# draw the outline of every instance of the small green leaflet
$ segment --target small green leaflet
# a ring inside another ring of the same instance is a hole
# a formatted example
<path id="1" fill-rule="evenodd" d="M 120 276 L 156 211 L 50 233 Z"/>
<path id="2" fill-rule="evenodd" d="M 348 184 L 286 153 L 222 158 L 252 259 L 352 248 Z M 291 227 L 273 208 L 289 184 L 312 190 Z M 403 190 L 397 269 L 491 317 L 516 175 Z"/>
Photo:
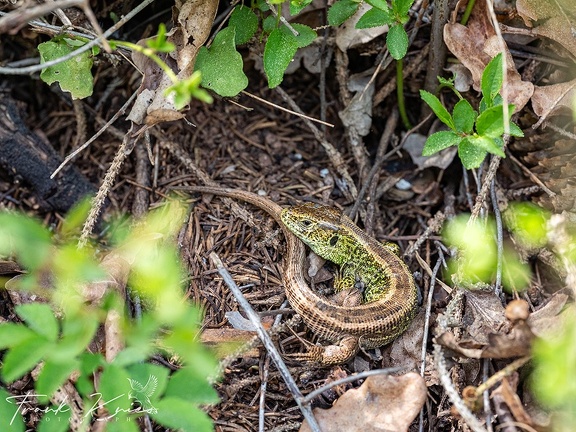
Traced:
<path id="1" fill-rule="evenodd" d="M 302 48 L 312 43 L 317 36 L 316 32 L 306 25 L 300 24 L 293 24 L 294 29 L 300 34 L 296 36 L 285 26 L 281 26 L 273 30 L 266 43 L 264 54 L 264 69 L 268 79 L 269 88 L 273 88 L 279 85 L 282 81 L 285 71 L 292 60 L 298 48 Z"/>
<path id="2" fill-rule="evenodd" d="M 70 92 L 73 99 L 81 99 L 92 95 L 93 89 L 93 77 L 91 73 L 91 68 L 93 64 L 92 54 L 89 50 L 78 55 L 71 59 L 53 66 L 43 69 L 40 75 L 41 79 L 49 85 L 55 82 L 58 82 L 62 90 Z M 79 41 L 73 41 L 66 38 L 56 39 L 37 45 L 41 58 L 41 64 L 64 56 L 75 50 Z"/>
<path id="3" fill-rule="evenodd" d="M 353 15 L 355 14 L 359 7 L 360 2 L 352 0 L 340 0 L 332 5 L 328 11 L 328 23 L 332 26 L 338 26 L 342 24 Z"/>
<path id="4" fill-rule="evenodd" d="M 240 45 L 248 42 L 258 29 L 258 18 L 254 12 L 247 6 L 243 5 L 236 6 L 229 19 L 229 27 L 235 27 L 235 44 Z"/>
<path id="5" fill-rule="evenodd" d="M 195 70 L 199 70 L 202 75 L 202 86 L 212 90 L 221 96 L 226 97 L 230 97 L 235 96 L 247 87 L 249 81 L 243 71 L 243 65 L 242 56 L 236 51 L 235 44 L 235 27 L 228 27 L 218 32 L 210 49 L 205 47 L 201 47 L 196 59 Z"/>

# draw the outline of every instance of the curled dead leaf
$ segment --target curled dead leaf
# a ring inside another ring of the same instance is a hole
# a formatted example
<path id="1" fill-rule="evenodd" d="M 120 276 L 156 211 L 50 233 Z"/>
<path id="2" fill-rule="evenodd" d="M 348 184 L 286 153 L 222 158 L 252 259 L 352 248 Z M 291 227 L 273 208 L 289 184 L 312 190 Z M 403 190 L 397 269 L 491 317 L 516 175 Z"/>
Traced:
<path id="1" fill-rule="evenodd" d="M 470 358 L 509 358 L 526 356 L 530 354 L 533 339 L 537 336 L 549 335 L 562 324 L 563 315 L 559 313 L 569 297 L 563 293 L 558 293 L 543 307 L 527 317 L 527 304 L 524 300 L 517 300 L 509 304 L 505 313 L 507 317 L 511 318 L 510 327 L 502 325 L 496 333 L 492 330 L 499 328 L 494 326 L 491 331 L 485 322 L 478 324 L 474 322 L 470 324 L 470 328 L 484 329 L 485 335 L 478 333 L 473 337 L 470 331 L 468 338 L 458 340 L 453 332 L 445 332 L 436 338 L 436 342 L 462 356 Z M 484 320 L 481 315 L 475 314 L 475 320 Z M 484 314 L 488 318 L 491 314 Z"/>
<path id="2" fill-rule="evenodd" d="M 572 110 L 573 102 L 576 95 L 576 79 L 571 81 L 547 86 L 535 86 L 534 93 L 532 97 L 532 106 L 536 115 L 537 115 L 542 119 L 537 123 L 540 123 L 552 114 L 561 110 L 564 109 Z"/>
<path id="3" fill-rule="evenodd" d="M 426 386 L 422 377 L 415 373 L 409 373 L 398 377 L 383 375 L 371 376 L 357 389 L 353 389 L 348 391 L 336 401 L 333 407 L 327 410 L 315 409 L 314 413 L 323 432 L 360 432 L 407 431 L 409 426 L 420 411 L 426 400 L 427 394 Z M 305 421 L 299 431 L 306 432 L 311 430 Z"/>
<path id="4" fill-rule="evenodd" d="M 197 54 L 200 48 L 208 39 L 217 10 L 219 2 L 215 0 L 189 0 L 176 2 L 173 14 L 174 27 L 166 34 L 168 42 L 174 44 L 176 50 L 163 58 L 166 62 L 176 73 L 178 79 L 183 80 L 188 78 L 192 75 Z M 138 125 L 144 123 L 149 126 L 163 122 L 181 119 L 183 115 L 176 109 L 173 98 L 165 96 L 165 90 L 173 84 L 169 77 L 150 59 L 138 53 L 133 53 L 133 60 L 144 76 L 139 92 L 149 91 L 144 98 L 139 98 L 135 108 L 137 112 L 129 115 Z M 141 116 L 143 111 L 147 113 L 146 117 Z M 138 43 L 145 45 L 145 39 Z M 137 119 L 142 119 L 138 124 Z"/>
<path id="5" fill-rule="evenodd" d="M 573 18 L 576 14 L 576 3 L 572 0 L 559 0 L 553 1 L 531 0 L 516 0 L 516 6 L 517 12 L 523 19 L 526 25 L 533 28 L 532 33 L 538 35 L 551 39 L 563 46 L 567 51 L 573 55 L 576 51 L 576 39 L 574 36 L 574 29 Z"/>
<path id="6" fill-rule="evenodd" d="M 474 89 L 480 90 L 482 72 L 492 58 L 502 50 L 491 22 L 485 2 L 477 2 L 466 27 L 453 21 L 444 26 L 444 40 L 449 49 L 467 69 L 469 69 L 472 75 Z M 515 110 L 519 111 L 524 107 L 534 92 L 534 87 L 531 82 L 523 81 L 515 66 L 510 52 L 506 48 L 505 52 L 507 68 L 507 80 L 506 87 L 509 103 L 515 104 Z"/>

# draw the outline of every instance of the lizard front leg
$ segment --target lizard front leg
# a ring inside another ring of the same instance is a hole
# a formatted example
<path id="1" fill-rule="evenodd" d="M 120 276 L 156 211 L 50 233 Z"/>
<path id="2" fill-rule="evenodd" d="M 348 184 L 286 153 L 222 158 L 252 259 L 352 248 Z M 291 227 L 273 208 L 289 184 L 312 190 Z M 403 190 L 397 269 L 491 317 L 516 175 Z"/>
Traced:
<path id="1" fill-rule="evenodd" d="M 322 365 L 332 365 L 346 363 L 355 356 L 359 349 L 359 341 L 358 337 L 352 336 L 345 336 L 339 341 L 338 345 L 319 346 L 315 345 L 308 346 L 307 351 L 308 352 L 296 354 L 285 354 L 284 357 L 292 360 L 318 363 Z"/>

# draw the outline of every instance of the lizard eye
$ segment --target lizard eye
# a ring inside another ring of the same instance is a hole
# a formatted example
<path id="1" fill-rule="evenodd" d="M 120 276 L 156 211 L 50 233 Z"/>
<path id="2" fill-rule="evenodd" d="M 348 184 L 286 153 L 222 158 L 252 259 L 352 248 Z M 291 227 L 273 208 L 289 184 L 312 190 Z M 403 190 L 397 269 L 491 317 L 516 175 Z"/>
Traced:
<path id="1" fill-rule="evenodd" d="M 334 235 L 336 236 L 332 236 L 329 241 L 330 246 L 334 247 L 337 244 L 338 240 L 338 236 Z"/>
<path id="2" fill-rule="evenodd" d="M 305 220 L 302 220 L 302 225 L 305 227 L 310 227 L 312 225 L 312 221 L 307 219 L 303 219 Z"/>

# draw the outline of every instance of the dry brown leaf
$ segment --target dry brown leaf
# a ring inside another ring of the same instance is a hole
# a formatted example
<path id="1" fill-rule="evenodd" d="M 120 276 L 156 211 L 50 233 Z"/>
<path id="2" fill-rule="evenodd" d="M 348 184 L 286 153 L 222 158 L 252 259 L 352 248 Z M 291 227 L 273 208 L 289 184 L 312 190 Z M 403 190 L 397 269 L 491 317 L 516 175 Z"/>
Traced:
<path id="1" fill-rule="evenodd" d="M 179 79 L 187 79 L 192 74 L 197 53 L 209 36 L 219 3 L 217 0 L 189 0 L 185 1 L 176 1 L 173 15 L 174 27 L 167 34 L 167 40 L 176 46 L 176 50 L 163 58 L 169 66 L 175 70 Z M 145 123 L 149 126 L 166 121 L 176 120 L 184 117 L 175 107 L 173 97 L 166 98 L 164 91 L 172 85 L 171 81 L 152 60 L 134 51 L 132 59 L 144 75 L 139 91 L 150 90 L 144 97 L 138 99 L 133 109 L 135 114 L 130 113 L 129 118 L 137 124 Z M 145 40 L 140 40 L 138 44 L 145 45 Z M 142 112 L 146 112 L 146 117 L 142 119 Z"/>
<path id="2" fill-rule="evenodd" d="M 565 108 L 572 110 L 574 98 L 576 97 L 576 79 L 571 81 L 547 86 L 535 86 L 534 93 L 532 97 L 532 106 L 536 115 L 540 116 L 542 121 L 554 112 Z"/>
<path id="3" fill-rule="evenodd" d="M 314 413 L 323 432 L 339 432 L 343 431 L 352 432 L 375 432 L 394 431 L 398 432 L 407 431 L 409 426 L 420 411 L 426 400 L 427 392 L 426 386 L 422 377 L 415 373 L 409 373 L 398 377 L 383 375 L 371 376 L 357 389 L 349 390 L 337 400 L 332 408 L 325 410 L 315 408 Z M 305 421 L 300 428 L 300 432 L 307 432 L 311 430 Z"/>
<path id="4" fill-rule="evenodd" d="M 559 333 L 562 325 L 562 319 L 565 313 L 566 314 L 574 313 L 574 306 L 572 305 L 561 314 L 569 297 L 565 292 L 558 292 L 540 309 L 531 314 L 527 321 L 533 333 L 537 336 L 542 338 L 546 338 Z"/>
<path id="5" fill-rule="evenodd" d="M 343 24 L 337 27 L 336 36 L 336 43 L 339 49 L 344 52 L 349 49 L 366 43 L 387 32 L 388 30 L 388 26 L 382 26 L 365 29 L 356 29 L 356 25 L 362 15 L 372 8 L 369 4 L 362 2 L 359 7 L 357 12 Z"/>
<path id="6" fill-rule="evenodd" d="M 23 271 L 19 265 L 16 262 L 12 261 L 0 260 L 0 275 L 5 275 L 18 274 L 23 273 Z"/>
<path id="7" fill-rule="evenodd" d="M 505 316 L 505 310 L 498 296 L 491 290 L 486 290 L 476 289 L 474 290 L 465 290 L 464 294 L 465 302 L 465 311 L 462 321 L 465 328 L 471 339 L 480 344 L 486 344 L 488 341 L 488 335 L 496 331 L 500 333 L 507 324 Z"/>
<path id="8" fill-rule="evenodd" d="M 444 40 L 449 49 L 472 74 L 474 88 L 479 92 L 482 73 L 488 63 L 501 49 L 495 32 L 490 20 L 485 1 L 476 3 L 467 26 L 454 22 L 448 23 L 444 28 Z M 507 79 L 506 89 L 509 103 L 515 104 L 515 110 L 518 111 L 522 109 L 531 97 L 534 90 L 533 84 L 522 80 L 516 69 L 510 52 L 506 49 Z"/>
<path id="9" fill-rule="evenodd" d="M 533 426 L 534 424 L 530 415 L 525 410 L 519 397 L 516 392 L 518 384 L 518 374 L 514 373 L 509 377 L 505 377 L 500 384 L 491 394 L 491 398 L 493 399 L 496 406 L 501 405 L 505 405 L 513 415 L 515 421 L 526 425 Z"/>
<path id="10" fill-rule="evenodd" d="M 517 0 L 516 4 L 517 12 L 521 16 L 528 27 L 533 27 L 533 33 L 553 40 L 559 43 L 570 53 L 576 53 L 576 39 L 574 36 L 576 29 L 574 24 L 570 17 L 576 16 L 576 3 L 572 0 Z"/>
<path id="11" fill-rule="evenodd" d="M 383 367 L 404 367 L 409 370 L 420 370 L 422 343 L 425 319 L 425 311 L 421 310 L 411 323 L 407 330 L 390 345 L 389 354 L 384 353 Z"/>
<path id="12" fill-rule="evenodd" d="M 491 303 L 485 300 L 491 298 L 487 295 L 483 301 L 479 301 L 479 296 L 467 296 L 467 309 L 473 309 L 474 322 L 467 320 L 465 315 L 463 321 L 464 327 L 470 330 L 470 338 L 458 340 L 452 332 L 445 332 L 436 338 L 436 342 L 465 357 L 472 358 L 508 358 L 525 356 L 529 354 L 534 336 L 527 321 L 518 318 L 512 325 L 511 330 L 507 331 L 510 324 L 506 321 L 500 321 L 499 317 L 504 315 L 504 310 L 500 304 L 489 306 L 483 312 L 482 307 Z M 510 307 L 517 307 L 516 304 Z"/>

